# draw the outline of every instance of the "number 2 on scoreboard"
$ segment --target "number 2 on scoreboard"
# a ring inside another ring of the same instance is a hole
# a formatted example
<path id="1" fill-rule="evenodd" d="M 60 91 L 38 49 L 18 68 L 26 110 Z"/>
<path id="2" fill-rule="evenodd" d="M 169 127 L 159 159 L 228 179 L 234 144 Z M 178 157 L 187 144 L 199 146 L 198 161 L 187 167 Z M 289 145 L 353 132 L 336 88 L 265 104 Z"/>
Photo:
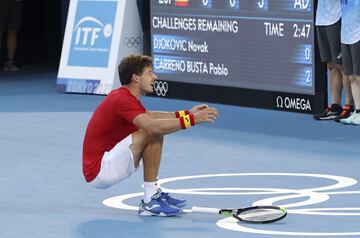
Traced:
<path id="1" fill-rule="evenodd" d="M 307 69 L 305 72 L 306 78 L 306 82 L 307 84 L 311 84 L 312 82 L 312 77 L 311 70 Z"/>

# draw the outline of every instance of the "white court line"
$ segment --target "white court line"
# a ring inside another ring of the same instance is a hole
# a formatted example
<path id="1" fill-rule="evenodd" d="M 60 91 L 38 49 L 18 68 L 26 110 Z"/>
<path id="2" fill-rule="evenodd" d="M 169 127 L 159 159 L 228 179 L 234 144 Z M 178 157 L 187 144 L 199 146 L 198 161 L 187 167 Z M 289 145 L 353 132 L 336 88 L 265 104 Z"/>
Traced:
<path id="1" fill-rule="evenodd" d="M 296 198 L 305 197 L 310 197 L 307 200 L 300 202 L 278 205 L 284 207 L 296 207 L 315 204 L 328 200 L 330 195 L 353 194 L 359 194 L 360 191 L 341 191 L 325 192 L 323 191 L 338 189 L 348 187 L 357 183 L 356 180 L 348 177 L 328 175 L 318 174 L 284 173 L 237 173 L 235 174 L 213 174 L 177 177 L 168 178 L 159 180 L 159 185 L 174 181 L 194 179 L 198 178 L 221 177 L 246 176 L 295 176 L 323 178 L 334 180 L 338 183 L 328 186 L 312 188 L 296 189 L 266 188 L 202 188 L 180 189 L 171 189 L 163 188 L 165 192 L 169 192 L 181 194 L 208 195 L 214 196 L 225 195 L 255 195 L 272 194 L 276 195 L 283 194 L 292 194 L 290 195 L 285 195 L 259 200 L 253 204 L 271 205 L 275 202 Z M 230 230 L 249 233 L 275 235 L 290 236 L 341 236 L 360 235 L 359 231 L 341 232 L 314 232 L 294 231 L 290 232 L 286 231 L 275 231 L 249 228 L 245 227 L 238 223 L 236 219 L 230 218 L 225 218 L 220 220 L 216 223 L 219 227 Z M 288 213 L 294 214 L 307 215 L 345 216 L 359 216 L 360 212 L 329 212 L 332 211 L 360 211 L 360 207 L 344 207 L 340 208 L 322 208 L 294 209 L 288 210 Z M 128 194 L 110 198 L 103 201 L 104 205 L 121 209 L 132 210 L 138 210 L 138 207 L 125 204 L 124 201 L 131 198 L 142 196 L 142 192 L 138 193 Z M 192 209 L 185 209 L 184 212 L 189 213 Z"/>

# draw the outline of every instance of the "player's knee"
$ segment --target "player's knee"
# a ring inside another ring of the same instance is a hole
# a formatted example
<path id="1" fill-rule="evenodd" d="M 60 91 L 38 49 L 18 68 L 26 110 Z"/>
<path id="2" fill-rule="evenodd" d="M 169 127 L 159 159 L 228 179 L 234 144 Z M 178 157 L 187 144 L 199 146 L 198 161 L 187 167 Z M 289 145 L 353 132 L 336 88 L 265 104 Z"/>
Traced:
<path id="1" fill-rule="evenodd" d="M 139 140 L 144 141 L 141 143 L 145 144 L 149 143 L 151 141 L 163 142 L 163 135 L 161 134 L 153 133 L 150 131 L 142 130 L 138 130 L 140 131 L 136 132 L 136 136 L 138 139 L 138 137 L 142 138 Z"/>
<path id="2" fill-rule="evenodd" d="M 164 137 L 163 135 L 153 135 L 153 137 L 151 138 L 155 139 L 155 140 L 160 142 L 163 143 Z"/>
<path id="3" fill-rule="evenodd" d="M 164 136 L 160 134 L 148 134 L 149 138 L 148 137 L 149 141 L 150 142 L 154 142 L 163 143 L 163 138 Z"/>
<path id="4" fill-rule="evenodd" d="M 145 135 L 148 139 L 153 139 L 160 140 L 163 136 L 162 131 L 157 128 L 147 128 L 143 130 L 143 131 Z"/>

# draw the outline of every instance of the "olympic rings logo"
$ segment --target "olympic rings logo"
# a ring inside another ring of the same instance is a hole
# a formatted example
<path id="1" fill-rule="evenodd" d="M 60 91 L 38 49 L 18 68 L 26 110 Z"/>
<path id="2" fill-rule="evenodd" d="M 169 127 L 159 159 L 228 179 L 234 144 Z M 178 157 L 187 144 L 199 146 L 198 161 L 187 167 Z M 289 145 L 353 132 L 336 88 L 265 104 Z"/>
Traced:
<path id="1" fill-rule="evenodd" d="M 139 47 L 142 41 L 140 36 L 136 36 L 138 37 L 125 37 L 124 40 L 124 44 L 129 48 L 134 48 Z"/>
<path id="2" fill-rule="evenodd" d="M 157 96 L 166 96 L 167 93 L 169 88 L 168 89 L 168 84 L 167 82 L 159 81 L 154 81 L 153 86 L 154 91 L 155 91 Z"/>
<path id="3" fill-rule="evenodd" d="M 178 194 L 188 194 L 202 196 L 217 196 L 221 195 L 232 196 L 243 196 L 266 195 L 268 197 L 253 202 L 252 206 L 261 205 L 270 205 L 275 203 L 279 206 L 287 208 L 288 214 L 298 215 L 323 216 L 360 217 L 360 207 L 325 207 L 317 208 L 312 206 L 326 201 L 333 195 L 339 196 L 340 195 L 359 195 L 360 191 L 346 191 L 340 190 L 357 184 L 357 180 L 349 177 L 321 174 L 293 173 L 231 173 L 229 174 L 216 174 L 196 175 L 166 178 L 158 180 L 158 185 L 162 187 L 163 191 Z M 222 187 L 186 188 L 174 189 L 164 188 L 164 184 L 171 182 L 198 179 L 229 177 L 237 177 L 240 176 L 258 176 L 256 177 L 276 176 L 296 178 L 298 177 L 302 180 L 305 178 L 312 178 L 323 179 L 333 181 L 332 183 L 318 187 L 308 187 L 292 189 L 290 188 L 279 188 L 275 187 L 268 188 L 238 187 Z M 338 232 L 332 231 L 327 232 L 299 231 L 287 231 L 263 229 L 248 227 L 244 224 L 238 223 L 236 219 L 230 217 L 228 218 L 223 218 L 217 221 L 216 225 L 224 229 L 246 233 L 288 236 L 304 236 L 308 237 L 325 236 L 352 236 L 360 235 L 360 231 L 342 231 Z M 103 201 L 104 205 L 111 207 L 128 210 L 138 210 L 138 206 L 127 205 L 124 201 L 133 198 L 143 196 L 143 191 L 137 193 L 127 194 L 110 198 Z M 285 203 L 286 200 L 293 200 L 296 199 L 293 203 Z M 184 209 L 185 214 L 191 212 L 191 209 Z M 309 226 L 313 227 L 313 223 L 309 221 Z M 313 207 L 305 208 L 298 207 L 311 206 Z M 270 197 L 267 195 L 275 195 Z"/>

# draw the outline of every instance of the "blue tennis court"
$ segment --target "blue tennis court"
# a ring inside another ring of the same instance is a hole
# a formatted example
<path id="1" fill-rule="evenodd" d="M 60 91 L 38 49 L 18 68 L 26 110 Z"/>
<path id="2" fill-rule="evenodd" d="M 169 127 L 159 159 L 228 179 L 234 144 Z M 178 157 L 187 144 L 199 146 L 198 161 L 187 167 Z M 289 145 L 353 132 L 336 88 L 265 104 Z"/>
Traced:
<path id="1" fill-rule="evenodd" d="M 97 237 L 199 237 L 360 237 L 360 190 L 359 186 L 360 150 L 359 127 L 347 126 L 330 121 L 322 122 L 316 121 L 309 115 L 213 104 L 219 111 L 218 120 L 212 125 L 201 125 L 188 130 L 166 136 L 159 180 L 162 188 L 189 202 L 182 216 L 170 218 L 150 217 L 139 217 L 136 210 L 142 195 L 142 173 L 138 172 L 123 182 L 106 190 L 97 190 L 86 184 L 83 178 L 81 164 L 82 141 L 87 123 L 93 111 L 104 97 L 97 96 L 57 93 L 55 83 L 56 69 L 40 70 L 24 68 L 21 72 L 13 74 L 0 73 L 0 149 L 1 153 L 0 172 L 0 206 L 1 214 L 0 225 L 1 237 L 74 237 L 78 238 Z M 213 215 L 190 213 L 191 206 L 205 206 L 218 208 L 251 206 L 255 204 L 274 204 L 288 209 L 288 217 L 273 224 L 256 225 L 238 222 L 234 219 Z M 143 102 L 148 109 L 173 111 L 194 106 L 197 102 L 146 97 Z"/>

